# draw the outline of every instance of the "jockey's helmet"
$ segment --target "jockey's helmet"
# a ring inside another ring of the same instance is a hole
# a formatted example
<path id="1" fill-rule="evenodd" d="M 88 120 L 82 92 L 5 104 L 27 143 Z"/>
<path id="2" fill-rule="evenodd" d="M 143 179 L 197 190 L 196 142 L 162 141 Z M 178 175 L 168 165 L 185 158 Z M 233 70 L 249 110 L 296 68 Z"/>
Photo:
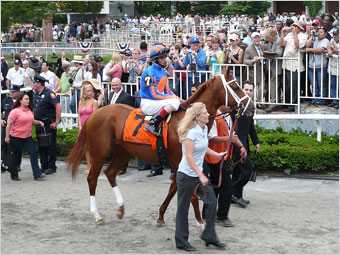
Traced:
<path id="1" fill-rule="evenodd" d="M 150 60 L 152 61 L 158 58 L 158 57 L 167 56 L 169 53 L 169 49 L 162 45 L 156 45 L 152 47 L 150 51 Z"/>

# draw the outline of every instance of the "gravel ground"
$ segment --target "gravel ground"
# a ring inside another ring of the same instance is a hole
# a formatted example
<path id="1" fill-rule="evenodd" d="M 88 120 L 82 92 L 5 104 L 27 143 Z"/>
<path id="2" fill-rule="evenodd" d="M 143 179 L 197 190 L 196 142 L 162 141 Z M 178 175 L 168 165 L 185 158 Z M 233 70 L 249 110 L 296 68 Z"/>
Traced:
<path id="1" fill-rule="evenodd" d="M 118 177 L 117 181 L 125 200 L 125 216 L 120 221 L 116 216 L 117 207 L 110 185 L 103 174 L 99 177 L 97 189 L 97 207 L 104 220 L 105 225 L 95 225 L 95 220 L 90 211 L 90 202 L 86 176 L 80 173 L 85 169 L 85 165 L 81 165 L 77 179 L 73 184 L 70 173 L 66 171 L 64 162 L 58 161 L 58 169 L 56 174 L 47 176 L 45 181 L 34 182 L 28 158 L 24 158 L 22 163 L 21 182 L 12 182 L 8 173 L 1 173 L 1 224 L 1 254 L 111 254 L 178 254 L 184 252 L 176 249 L 174 239 L 175 228 L 176 196 L 172 201 L 165 215 L 166 226 L 157 227 L 158 209 L 166 196 L 170 185 L 170 171 L 165 170 L 164 175 L 151 178 L 145 177 L 148 172 L 129 168 L 127 174 Z M 227 243 L 227 249 L 223 251 L 205 247 L 203 242 L 199 239 L 200 230 L 196 227 L 192 207 L 189 214 L 190 232 L 189 240 L 197 249 L 199 254 L 282 254 L 339 254 L 339 182 L 332 180 L 315 180 L 275 178 L 259 176 L 255 183 L 249 183 L 245 189 L 245 198 L 251 200 L 251 204 L 244 209 L 232 204 L 229 215 L 236 227 L 226 228 L 216 224 L 216 231 L 221 241 Z"/>

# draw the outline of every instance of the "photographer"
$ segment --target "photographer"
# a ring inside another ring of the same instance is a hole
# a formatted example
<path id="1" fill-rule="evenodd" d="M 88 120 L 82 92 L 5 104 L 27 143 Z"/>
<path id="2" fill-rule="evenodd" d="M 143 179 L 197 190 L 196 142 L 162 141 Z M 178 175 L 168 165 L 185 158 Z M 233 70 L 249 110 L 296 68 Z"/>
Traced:
<path id="1" fill-rule="evenodd" d="M 80 98 L 80 89 L 82 85 L 82 83 L 85 79 L 85 73 L 86 71 L 84 66 L 84 62 L 82 56 L 74 56 L 74 59 L 70 62 L 74 63 L 75 66 L 71 68 L 71 78 L 69 78 L 69 82 L 71 85 L 71 89 L 72 89 L 76 90 L 71 99 L 70 105 L 69 105 L 72 112 L 72 113 L 76 113 L 76 105 L 78 105 Z"/>
<path id="2" fill-rule="evenodd" d="M 198 38 L 197 37 L 193 37 L 190 41 L 190 46 L 192 47 L 188 50 L 184 50 L 185 57 L 183 63 L 187 68 L 187 69 L 192 71 L 188 73 L 188 93 L 189 91 L 188 98 L 191 94 L 191 87 L 193 83 L 198 82 L 202 83 L 205 82 L 206 78 L 205 73 L 203 72 L 201 74 L 196 72 L 198 71 L 205 71 L 206 57 L 206 53 L 200 47 L 200 42 Z M 183 95 L 183 99 L 187 98 L 187 94 Z"/>

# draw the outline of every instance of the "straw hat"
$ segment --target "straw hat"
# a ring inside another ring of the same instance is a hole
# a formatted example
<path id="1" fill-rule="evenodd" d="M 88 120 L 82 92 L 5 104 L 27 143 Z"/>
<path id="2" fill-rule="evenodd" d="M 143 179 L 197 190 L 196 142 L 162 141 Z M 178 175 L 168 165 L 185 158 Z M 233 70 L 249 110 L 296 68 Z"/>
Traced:
<path id="1" fill-rule="evenodd" d="M 83 64 L 84 62 L 82 56 L 76 55 L 75 55 L 73 60 L 70 62 L 75 63 L 79 63 Z"/>
<path id="2" fill-rule="evenodd" d="M 304 31 L 303 24 L 301 21 L 296 21 L 291 25 L 293 26 L 297 26 L 298 27 L 303 31 Z"/>
<path id="3" fill-rule="evenodd" d="M 82 86 L 87 85 L 85 84 L 90 84 L 92 85 L 94 89 L 101 91 L 102 88 L 101 87 L 99 84 L 98 80 L 96 79 L 89 79 L 91 80 L 87 80 L 82 82 Z"/>

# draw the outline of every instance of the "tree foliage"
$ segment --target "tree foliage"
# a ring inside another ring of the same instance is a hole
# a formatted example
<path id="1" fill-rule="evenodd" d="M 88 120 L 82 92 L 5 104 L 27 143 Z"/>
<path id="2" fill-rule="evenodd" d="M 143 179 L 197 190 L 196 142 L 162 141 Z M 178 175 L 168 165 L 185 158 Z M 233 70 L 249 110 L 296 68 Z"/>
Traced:
<path id="1" fill-rule="evenodd" d="M 314 18 L 315 17 L 316 17 L 319 12 L 319 11 L 322 7 L 322 1 L 305 1 L 304 3 L 308 8 L 310 13 L 310 17 Z"/>
<path id="2" fill-rule="evenodd" d="M 58 1 L 60 2 L 46 1 L 1 1 L 1 31 L 7 31 L 11 24 L 16 23 L 37 23 L 47 16 L 49 16 L 54 13 L 61 12 L 67 13 L 68 12 L 92 13 L 96 13 L 100 11 L 104 5 L 104 1 Z"/>
<path id="3" fill-rule="evenodd" d="M 135 5 L 140 15 L 145 15 L 147 16 L 151 14 L 155 15 L 159 14 L 167 16 L 171 16 L 171 6 L 173 3 L 176 7 L 177 12 L 179 12 L 183 15 L 200 13 L 198 14 L 203 15 L 217 15 L 221 6 L 222 2 L 216 1 L 178 1 L 174 2 L 168 1 L 135 1 Z"/>
<path id="4" fill-rule="evenodd" d="M 246 14 L 254 16 L 258 15 L 262 15 L 267 12 L 266 11 L 271 5 L 271 3 L 266 1 L 236 1 L 229 5 L 227 4 L 229 3 L 222 4 L 220 12 L 220 14 L 228 15 L 233 14 Z"/>

